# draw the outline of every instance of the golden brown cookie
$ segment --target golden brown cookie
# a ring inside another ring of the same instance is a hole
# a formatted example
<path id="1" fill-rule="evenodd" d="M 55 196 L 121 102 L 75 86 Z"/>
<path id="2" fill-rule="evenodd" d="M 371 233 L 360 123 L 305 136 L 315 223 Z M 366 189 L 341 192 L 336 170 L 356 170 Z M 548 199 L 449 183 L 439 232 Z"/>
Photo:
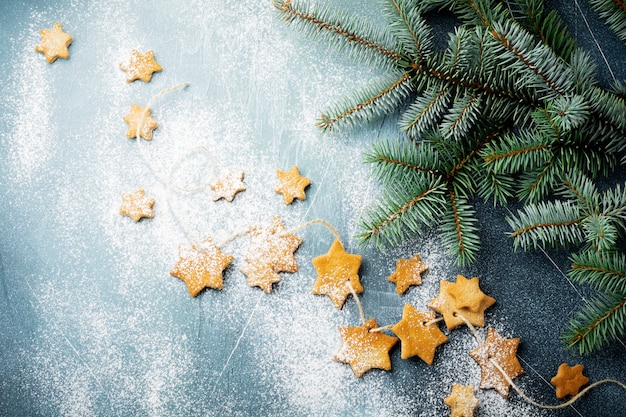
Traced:
<path id="1" fill-rule="evenodd" d="M 120 68 L 126 72 L 127 76 L 126 81 L 130 83 L 138 79 L 140 79 L 145 82 L 150 82 L 152 77 L 153 73 L 162 71 L 162 67 L 155 61 L 153 51 L 150 50 L 143 54 L 133 48 L 129 62 L 120 63 Z"/>
<path id="2" fill-rule="evenodd" d="M 210 187 L 213 191 L 213 202 L 223 198 L 231 203 L 237 193 L 246 189 L 246 186 L 243 182 L 244 174 L 244 170 L 228 170 L 219 178 L 210 184 Z"/>
<path id="3" fill-rule="evenodd" d="M 305 188 L 310 185 L 310 178 L 302 177 L 299 173 L 298 166 L 294 166 L 288 171 L 277 170 L 276 172 L 278 177 L 279 183 L 275 190 L 276 193 L 283 194 L 285 204 L 291 204 L 295 198 L 302 200 L 306 199 Z"/>
<path id="4" fill-rule="evenodd" d="M 40 29 L 41 39 L 41 43 L 35 47 L 36 52 L 44 53 L 48 63 L 52 63 L 59 58 L 65 59 L 69 59 L 69 52 L 68 48 L 73 40 L 71 35 L 63 31 L 62 26 L 59 22 L 56 22 L 51 30 L 45 29 Z"/>
<path id="5" fill-rule="evenodd" d="M 241 271 L 248 277 L 248 285 L 252 287 L 257 286 L 263 289 L 267 293 L 271 293 L 273 288 L 273 284 L 281 281 L 281 276 L 277 273 L 274 270 L 269 264 L 265 263 L 266 264 L 247 264 L 241 267 Z"/>
<path id="6" fill-rule="evenodd" d="M 253 226 L 249 227 L 250 243 L 245 260 L 258 268 L 266 264 L 275 272 L 298 272 L 298 266 L 294 254 L 302 242 L 300 238 L 292 234 L 287 233 L 279 215 L 275 216 L 269 224 Z"/>
<path id="7" fill-rule="evenodd" d="M 396 270 L 388 277 L 388 281 L 396 283 L 396 290 L 398 294 L 403 294 L 412 285 L 421 285 L 421 274 L 427 270 L 428 266 L 420 260 L 420 256 L 416 253 L 410 260 L 400 259 L 396 260 Z"/>
<path id="8" fill-rule="evenodd" d="M 470 285 L 471 291 L 467 291 L 466 278 L 458 274 L 456 283 L 452 283 L 444 280 L 440 281 L 440 290 L 438 295 L 435 299 L 431 300 L 428 306 L 443 315 L 447 328 L 451 330 L 466 323 L 460 316 L 461 316 L 475 326 L 484 327 L 484 311 L 495 303 L 495 299 L 484 294 L 477 285 L 479 279 L 475 278 L 476 286 Z M 467 307 L 475 308 L 475 311 Z M 461 291 L 457 288 L 464 289 Z"/>
<path id="9" fill-rule="evenodd" d="M 401 339 L 401 358 L 406 359 L 414 356 L 418 356 L 430 366 L 433 361 L 436 348 L 440 345 L 448 341 L 448 339 L 439 328 L 436 323 L 431 323 L 436 316 L 434 312 L 421 312 L 407 302 L 404 306 L 402 319 L 390 329 Z"/>
<path id="10" fill-rule="evenodd" d="M 184 281 L 188 288 L 190 295 L 194 297 L 200 293 L 204 288 L 223 289 L 223 270 L 233 261 L 234 257 L 220 251 L 210 238 L 206 238 L 198 248 L 196 245 L 180 245 L 179 249 L 180 259 L 170 272 L 171 275 Z"/>
<path id="11" fill-rule="evenodd" d="M 335 240 L 326 254 L 313 258 L 312 262 L 318 274 L 312 290 L 312 294 L 327 295 L 338 309 L 341 309 L 347 298 L 351 294 L 351 290 L 348 284 L 349 281 L 356 293 L 363 293 L 363 288 L 360 282 L 358 273 L 362 259 L 361 255 L 350 254 L 346 252 L 342 244 L 337 240 Z"/>
<path id="12" fill-rule="evenodd" d="M 124 116 L 123 119 L 128 125 L 128 129 L 126 133 L 127 137 L 132 139 L 137 137 L 138 135 L 142 138 L 148 141 L 152 139 L 152 132 L 158 127 L 158 123 L 151 116 L 151 110 L 148 108 L 144 109 L 136 104 L 131 104 L 130 113 Z"/>
<path id="13" fill-rule="evenodd" d="M 130 217 L 134 222 L 138 222 L 142 218 L 153 218 L 155 213 L 152 209 L 155 203 L 155 199 L 147 198 L 145 196 L 145 191 L 141 188 L 133 193 L 123 193 L 122 196 L 123 203 L 119 210 L 120 214 Z"/>
<path id="14" fill-rule="evenodd" d="M 451 409 L 451 417 L 473 417 L 475 409 L 479 406 L 479 402 L 476 398 L 474 392 L 474 387 L 471 385 L 464 386 L 456 383 L 452 388 L 451 394 L 443 400 Z"/>
<path id="15" fill-rule="evenodd" d="M 339 327 L 342 340 L 342 346 L 332 359 L 339 362 L 348 363 L 357 377 L 361 376 L 367 371 L 374 368 L 389 370 L 391 369 L 391 361 L 389 355 L 389 351 L 396 343 L 398 339 L 380 332 L 371 332 L 370 330 L 378 327 L 375 319 L 371 317 L 363 326 L 355 327 Z"/>
<path id="16" fill-rule="evenodd" d="M 583 375 L 584 368 L 582 364 L 578 364 L 572 367 L 563 362 L 558 369 L 557 375 L 552 378 L 551 382 L 556 388 L 556 397 L 561 399 L 569 395 L 574 396 L 578 394 L 582 386 L 586 385 L 590 381 L 587 377 Z"/>
<path id="17" fill-rule="evenodd" d="M 505 372 L 512 379 L 523 374 L 524 372 L 517 358 L 516 353 L 520 342 L 520 338 L 514 338 L 506 339 L 499 335 L 493 328 L 489 328 L 487 337 L 483 345 L 471 351 L 470 354 L 480 366 L 482 371 L 480 389 L 489 389 L 493 388 L 505 398 L 509 395 L 510 384 L 493 363 L 494 360 Z"/>

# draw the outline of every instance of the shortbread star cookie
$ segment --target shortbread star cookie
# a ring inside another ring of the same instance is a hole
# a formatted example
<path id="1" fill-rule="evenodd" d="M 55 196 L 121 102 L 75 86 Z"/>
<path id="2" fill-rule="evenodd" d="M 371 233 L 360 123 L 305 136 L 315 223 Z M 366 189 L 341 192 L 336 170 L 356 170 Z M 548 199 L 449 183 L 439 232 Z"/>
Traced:
<path id="1" fill-rule="evenodd" d="M 196 245 L 180 245 L 179 249 L 180 259 L 170 272 L 171 275 L 184 281 L 188 288 L 190 295 L 194 297 L 198 295 L 204 288 L 223 289 L 223 270 L 233 261 L 234 257 L 220 251 L 210 238 L 206 238 L 198 248 Z"/>
<path id="2" fill-rule="evenodd" d="M 244 174 L 244 170 L 228 170 L 218 179 L 210 184 L 210 187 L 213 191 L 213 202 L 223 198 L 231 203 L 237 193 L 246 189 L 246 186 L 243 182 Z"/>
<path id="3" fill-rule="evenodd" d="M 131 104 L 130 113 L 124 116 L 123 119 L 128 125 L 128 129 L 126 133 L 126 137 L 133 139 L 139 136 L 144 139 L 150 141 L 152 138 L 153 131 L 158 127 L 158 123 L 151 116 L 151 110 L 148 108 L 144 109 L 136 104 Z"/>
<path id="4" fill-rule="evenodd" d="M 446 325 L 449 330 L 454 329 L 459 326 L 465 324 L 463 318 L 475 326 L 484 327 L 485 322 L 484 315 L 485 310 L 494 304 L 496 300 L 480 291 L 477 278 L 475 278 L 476 285 L 470 285 L 469 289 L 465 282 L 469 280 L 459 274 L 457 277 L 457 283 L 453 283 L 444 280 L 440 281 L 440 290 L 438 296 L 429 302 L 428 307 L 442 314 Z M 464 290 L 459 292 L 459 288 Z"/>
<path id="5" fill-rule="evenodd" d="M 476 398 L 474 392 L 474 387 L 471 385 L 464 386 L 456 383 L 452 388 L 451 394 L 443 400 L 451 409 L 451 417 L 473 417 L 475 409 L 479 406 L 479 402 Z"/>
<path id="6" fill-rule="evenodd" d="M 142 218 L 153 218 L 155 214 L 152 209 L 155 203 L 154 199 L 145 197 L 145 191 L 141 188 L 133 193 L 123 193 L 122 196 L 123 203 L 119 210 L 120 214 L 130 217 L 134 222 L 138 222 Z"/>
<path id="7" fill-rule="evenodd" d="M 298 266 L 294 254 L 302 242 L 300 238 L 292 234 L 287 233 L 279 215 L 277 216 L 267 225 L 252 226 L 249 230 L 250 238 L 250 244 L 246 256 L 246 261 L 258 267 L 266 264 L 270 266 L 274 272 L 298 272 Z"/>
<path id="8" fill-rule="evenodd" d="M 405 304 L 404 306 L 402 319 L 390 329 L 401 339 L 401 358 L 406 359 L 414 356 L 418 356 L 430 366 L 433 361 L 436 348 L 440 345 L 448 341 L 448 339 L 439 328 L 436 323 L 431 323 L 436 316 L 434 312 L 421 312 L 416 309 L 410 304 Z"/>
<path id="9" fill-rule="evenodd" d="M 409 287 L 413 285 L 421 285 L 421 274 L 427 270 L 428 266 L 420 260 L 420 256 L 416 253 L 410 260 L 400 259 L 396 261 L 396 270 L 387 278 L 391 282 L 396 283 L 396 290 L 398 294 L 404 294 Z"/>
<path id="10" fill-rule="evenodd" d="M 276 172 L 279 180 L 279 184 L 275 189 L 276 194 L 277 193 L 283 194 L 285 204 L 290 205 L 295 198 L 302 200 L 306 199 L 305 188 L 310 185 L 310 179 L 300 175 L 297 166 L 293 166 L 289 171 L 285 171 L 277 170 Z"/>
<path id="11" fill-rule="evenodd" d="M 126 81 L 129 83 L 139 79 L 145 82 L 150 82 L 152 77 L 153 73 L 162 71 L 162 67 L 155 61 L 153 52 L 151 49 L 144 54 L 134 49 L 133 48 L 129 62 L 120 63 L 120 68 L 126 72 L 127 76 Z"/>
<path id="12" fill-rule="evenodd" d="M 516 353 L 520 342 L 520 338 L 513 338 L 507 339 L 499 335 L 493 328 L 489 328 L 485 343 L 481 346 L 471 351 L 470 354 L 482 368 L 480 389 L 489 389 L 493 388 L 505 398 L 507 398 L 510 390 L 510 384 L 494 364 L 493 361 L 499 365 L 511 379 L 513 379 L 525 373 L 517 358 Z"/>
<path id="13" fill-rule="evenodd" d="M 312 290 L 313 294 L 327 295 L 338 309 L 341 309 L 347 298 L 352 293 L 348 283 L 349 282 L 356 293 L 363 293 L 363 288 L 360 282 L 358 273 L 363 256 L 347 253 L 339 241 L 335 240 L 332 245 L 327 254 L 313 258 L 312 262 L 318 274 Z"/>
<path id="14" fill-rule="evenodd" d="M 247 264 L 241 267 L 241 271 L 248 277 L 248 285 L 252 287 L 257 286 L 263 289 L 267 293 L 271 293 L 273 288 L 273 284 L 281 281 L 281 276 L 273 270 L 270 264 L 265 263 L 263 264 Z"/>
<path id="15" fill-rule="evenodd" d="M 340 349 L 332 359 L 339 362 L 348 363 L 357 377 L 361 377 L 366 371 L 375 368 L 387 370 L 391 370 L 391 361 L 389 355 L 389 351 L 396 343 L 398 339 L 380 332 L 373 332 L 370 330 L 378 327 L 375 319 L 371 317 L 363 326 L 355 327 L 339 327 L 342 340 L 342 345 Z"/>
<path id="16" fill-rule="evenodd" d="M 69 34 L 64 32 L 60 23 L 56 22 L 51 30 L 45 29 L 40 29 L 41 39 L 41 43 L 35 47 L 36 52 L 44 53 L 48 63 L 52 63 L 59 58 L 68 59 L 70 54 L 68 48 L 73 40 L 72 36 Z"/>
<path id="17" fill-rule="evenodd" d="M 557 375 L 552 378 L 551 382 L 556 388 L 556 397 L 561 399 L 569 395 L 574 396 L 578 394 L 581 387 L 587 384 L 589 380 L 583 373 L 584 368 L 582 364 L 579 364 L 572 367 L 563 362 L 558 369 Z"/>

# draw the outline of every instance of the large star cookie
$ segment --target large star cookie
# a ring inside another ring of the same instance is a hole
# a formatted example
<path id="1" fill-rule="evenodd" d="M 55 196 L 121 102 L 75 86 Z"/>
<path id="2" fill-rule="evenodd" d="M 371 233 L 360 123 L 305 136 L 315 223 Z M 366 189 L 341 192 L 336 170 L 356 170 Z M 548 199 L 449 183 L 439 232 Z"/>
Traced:
<path id="1" fill-rule="evenodd" d="M 457 283 L 452 283 L 444 280 L 440 281 L 440 290 L 438 296 L 429 303 L 428 306 L 443 315 L 445 323 L 448 329 L 451 330 L 465 323 L 464 318 L 474 326 L 484 327 L 484 314 L 485 310 L 494 304 L 496 300 L 488 296 L 481 291 L 478 285 L 478 278 L 467 279 L 461 275 L 457 275 Z"/>
<path id="2" fill-rule="evenodd" d="M 244 170 L 228 170 L 219 178 L 210 184 L 210 187 L 213 191 L 212 201 L 216 201 L 222 198 L 230 202 L 232 201 L 237 193 L 246 189 L 246 186 L 243 182 L 244 174 Z"/>
<path id="3" fill-rule="evenodd" d="M 436 317 L 434 312 L 420 312 L 407 302 L 404 306 L 402 319 L 390 329 L 401 339 L 401 358 L 406 359 L 414 356 L 418 356 L 430 366 L 433 361 L 436 348 L 449 340 L 432 320 Z"/>
<path id="4" fill-rule="evenodd" d="M 563 362 L 558 369 L 557 375 L 552 378 L 551 382 L 556 388 L 556 394 L 557 398 L 561 399 L 569 395 L 573 396 L 578 394 L 581 387 L 587 384 L 589 380 L 583 373 L 584 368 L 582 364 L 579 364 L 572 367 Z"/>
<path id="5" fill-rule="evenodd" d="M 126 72 L 127 76 L 126 81 L 130 83 L 138 79 L 140 79 L 145 82 L 150 82 L 154 72 L 158 72 L 162 71 L 162 67 L 155 61 L 153 51 L 150 50 L 143 54 L 133 48 L 129 62 L 120 63 L 120 68 Z"/>
<path id="6" fill-rule="evenodd" d="M 188 288 L 190 295 L 194 297 L 200 293 L 204 288 L 223 289 L 223 270 L 233 261 L 234 257 L 220 251 L 209 237 L 199 247 L 186 245 L 179 246 L 180 259 L 170 272 L 171 275 L 184 281 Z"/>
<path id="7" fill-rule="evenodd" d="M 420 260 L 420 256 L 416 253 L 410 260 L 400 259 L 396 261 L 396 270 L 387 278 L 391 282 L 396 283 L 396 290 L 398 294 L 404 294 L 409 287 L 413 285 L 421 285 L 421 273 L 425 272 L 428 268 L 428 266 Z"/>
<path id="8" fill-rule="evenodd" d="M 51 30 L 45 29 L 40 29 L 41 39 L 41 43 L 35 47 L 36 52 L 44 53 L 48 63 L 52 63 L 59 58 L 65 59 L 69 59 L 69 52 L 68 48 L 72 42 L 73 38 L 70 34 L 64 32 L 60 23 L 56 22 Z"/>
<path id="9" fill-rule="evenodd" d="M 153 218 L 155 213 L 152 209 L 155 203 L 155 199 L 147 198 L 145 196 L 145 192 L 143 189 L 139 189 L 133 193 L 123 193 L 122 196 L 123 203 L 119 210 L 120 214 L 130 217 L 134 222 L 138 222 L 142 218 Z"/>
<path id="10" fill-rule="evenodd" d="M 291 204 L 295 198 L 302 200 L 306 199 L 305 188 L 310 185 L 310 179 L 300 175 L 297 166 L 294 166 L 288 171 L 277 170 L 276 172 L 278 177 L 279 183 L 275 190 L 276 193 L 283 194 L 285 204 Z"/>
<path id="11" fill-rule="evenodd" d="M 451 417 L 473 417 L 475 409 L 479 406 L 479 402 L 476 398 L 474 392 L 474 387 L 471 385 L 463 386 L 459 384 L 455 384 L 452 388 L 451 394 L 443 400 L 451 409 Z"/>
<path id="12" fill-rule="evenodd" d="M 251 226 L 249 230 L 250 242 L 246 257 L 249 266 L 245 266 L 241 269 L 248 277 L 250 286 L 259 286 L 267 292 L 271 292 L 271 285 L 281 279 L 277 272 L 298 272 L 298 266 L 294 254 L 302 242 L 300 238 L 292 234 L 287 233 L 280 217 L 276 216 L 268 225 Z"/>
<path id="13" fill-rule="evenodd" d="M 148 108 L 144 109 L 136 104 L 131 104 L 130 113 L 124 116 L 123 119 L 128 125 L 128 129 L 126 133 L 127 137 L 132 139 L 138 136 L 146 140 L 151 140 L 153 131 L 158 127 L 158 123 L 151 116 L 151 110 Z"/>
<path id="14" fill-rule="evenodd" d="M 332 359 L 339 362 L 348 363 L 357 377 L 361 376 L 367 371 L 374 368 L 389 370 L 391 369 L 391 361 L 389 355 L 389 351 L 396 343 L 398 339 L 380 332 L 373 332 L 369 330 L 379 327 L 378 326 L 375 319 L 371 317 L 363 326 L 355 327 L 339 327 L 342 340 L 342 346 Z"/>
<path id="15" fill-rule="evenodd" d="M 327 295 L 338 309 L 341 309 L 347 298 L 353 292 L 348 284 L 348 281 L 356 293 L 363 293 L 363 288 L 359 279 L 358 273 L 363 256 L 347 253 L 341 243 L 336 239 L 327 253 L 327 254 L 313 258 L 312 262 L 318 274 L 312 290 L 313 294 Z"/>
<path id="16" fill-rule="evenodd" d="M 470 354 L 480 366 L 482 371 L 480 389 L 487 389 L 493 388 L 505 398 L 509 395 L 510 384 L 493 362 L 498 364 L 511 380 L 523 374 L 524 372 L 516 356 L 518 347 L 520 342 L 520 338 L 514 338 L 506 339 L 499 335 L 493 328 L 489 328 L 487 337 L 483 345 L 471 351 Z"/>

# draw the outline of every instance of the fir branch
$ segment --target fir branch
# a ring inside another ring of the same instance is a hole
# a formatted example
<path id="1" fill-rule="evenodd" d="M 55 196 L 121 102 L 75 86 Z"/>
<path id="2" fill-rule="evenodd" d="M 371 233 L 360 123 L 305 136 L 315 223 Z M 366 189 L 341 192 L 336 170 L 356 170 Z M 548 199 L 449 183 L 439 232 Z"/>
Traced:
<path id="1" fill-rule="evenodd" d="M 624 42 L 626 42 L 626 3 L 622 0 L 590 0 L 590 3 L 594 10 L 599 14 L 601 18 L 605 20 L 610 29 Z"/>
<path id="2" fill-rule="evenodd" d="M 452 190 L 448 190 L 448 196 L 449 204 L 448 209 L 442 219 L 441 226 L 443 244 L 448 248 L 448 253 L 456 259 L 457 264 L 462 266 L 470 264 L 474 262 L 480 247 L 480 240 L 477 234 L 478 229 L 474 209 L 468 204 L 466 200 L 455 194 Z"/>
<path id="3" fill-rule="evenodd" d="M 454 89 L 447 86 L 443 86 L 439 83 L 433 83 L 433 86 L 427 91 L 416 99 L 402 115 L 399 122 L 399 128 L 412 138 L 417 138 L 422 134 L 429 130 L 433 130 L 443 116 L 451 99 Z"/>
<path id="4" fill-rule="evenodd" d="M 584 306 L 575 318 L 571 319 L 567 326 L 568 330 L 563 334 L 562 338 L 569 348 L 577 348 L 580 354 L 588 354 L 600 349 L 610 342 L 622 339 L 626 333 L 626 328 L 624 324 L 626 321 L 626 294 L 620 293 L 617 294 L 597 295 Z"/>
<path id="5" fill-rule="evenodd" d="M 440 127 L 440 131 L 446 140 L 452 138 L 457 140 L 469 134 L 474 125 L 481 114 L 481 99 L 480 95 L 472 94 L 468 94 L 464 96 L 457 98 L 449 112 L 445 115 Z"/>
<path id="6" fill-rule="evenodd" d="M 626 294 L 626 255 L 618 253 L 612 253 L 589 251 L 585 251 L 578 254 L 572 254 L 571 259 L 572 264 L 571 269 L 568 273 L 569 277 L 581 284 L 588 284 L 598 291 L 608 293 L 622 293 Z"/>
<path id="7" fill-rule="evenodd" d="M 423 174 L 427 174 L 442 178 L 443 174 L 439 170 L 439 158 L 438 153 L 430 144 L 425 142 L 417 144 L 407 140 L 399 141 L 393 141 L 387 140 L 374 143 L 369 150 L 365 152 L 364 161 L 373 165 L 373 174 L 385 184 L 391 185 L 395 182 L 409 180 L 406 176 L 413 173 L 417 175 Z"/>
<path id="8" fill-rule="evenodd" d="M 422 16 L 421 11 L 414 0 L 389 0 L 384 10 L 389 22 L 389 28 L 394 35 L 403 51 L 407 55 L 415 62 L 426 62 L 432 51 L 433 46 L 431 30 Z"/>

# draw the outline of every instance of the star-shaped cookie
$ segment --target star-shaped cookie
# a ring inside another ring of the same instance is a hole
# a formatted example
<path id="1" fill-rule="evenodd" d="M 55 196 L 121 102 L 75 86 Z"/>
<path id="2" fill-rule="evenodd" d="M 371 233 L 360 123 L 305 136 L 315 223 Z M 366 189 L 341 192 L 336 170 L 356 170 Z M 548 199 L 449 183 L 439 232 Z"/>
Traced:
<path id="1" fill-rule="evenodd" d="M 470 354 L 480 366 L 482 371 L 480 389 L 487 389 L 493 388 L 505 398 L 507 398 L 510 390 L 510 385 L 503 375 L 491 361 L 495 361 L 505 372 L 512 379 L 523 374 L 524 372 L 517 358 L 516 353 L 520 342 L 520 338 L 513 338 L 507 339 L 498 334 L 493 328 L 489 328 L 485 343 L 481 346 L 471 351 Z"/>
<path id="2" fill-rule="evenodd" d="M 68 48 L 72 42 L 73 38 L 70 34 L 64 32 L 60 23 L 56 22 L 51 30 L 45 29 L 40 29 L 41 39 L 41 43 L 35 47 L 36 52 L 44 53 L 48 63 L 52 63 L 59 58 L 65 59 L 69 59 L 69 52 Z"/>
<path id="3" fill-rule="evenodd" d="M 151 49 L 144 54 L 134 49 L 133 48 L 129 61 L 127 62 L 120 63 L 120 68 L 126 72 L 126 81 L 130 83 L 138 79 L 140 79 L 145 82 L 150 82 L 154 72 L 158 72 L 162 71 L 162 67 L 155 61 L 153 52 Z"/>
<path id="4" fill-rule="evenodd" d="M 363 288 L 359 279 L 358 273 L 362 259 L 361 255 L 350 254 L 346 252 L 342 244 L 337 240 L 335 240 L 326 254 L 313 258 L 312 262 L 318 274 L 312 290 L 313 294 L 327 295 L 338 309 L 341 309 L 347 298 L 351 294 L 351 290 L 348 284 L 348 280 L 356 293 L 363 293 Z"/>
<path id="5" fill-rule="evenodd" d="M 222 176 L 210 184 L 210 187 L 213 191 L 212 201 L 216 201 L 222 198 L 230 202 L 232 201 L 237 193 L 246 189 L 246 186 L 243 182 L 244 174 L 244 170 L 227 170 L 222 175 Z"/>
<path id="6" fill-rule="evenodd" d="M 188 288 L 190 295 L 194 297 L 200 293 L 204 288 L 223 289 L 223 270 L 233 261 L 234 257 L 220 251 L 210 238 L 206 238 L 199 247 L 192 245 L 180 245 L 179 249 L 180 259 L 170 272 L 171 275 L 184 281 Z"/>
<path id="7" fill-rule="evenodd" d="M 130 113 L 124 116 L 123 119 L 128 125 L 128 129 L 126 133 L 127 137 L 132 139 L 138 136 L 146 140 L 151 140 L 153 131 L 158 127 L 158 123 L 151 116 L 151 110 L 148 108 L 144 109 L 136 104 L 131 104 Z"/>
<path id="8" fill-rule="evenodd" d="M 391 282 L 396 283 L 396 290 L 398 294 L 404 294 L 409 287 L 413 285 L 421 285 L 421 274 L 427 270 L 428 266 L 420 260 L 420 256 L 416 253 L 410 260 L 400 259 L 396 260 L 396 270 L 387 278 Z"/>
<path id="9" fill-rule="evenodd" d="M 389 351 L 396 343 L 398 339 L 380 332 L 371 332 L 370 330 L 378 327 L 375 319 L 371 317 L 363 326 L 355 327 L 339 327 L 342 340 L 342 346 L 332 359 L 339 362 L 348 363 L 357 377 L 361 376 L 367 371 L 374 368 L 389 370 L 391 369 L 391 361 L 389 355 Z"/>
<path id="10" fill-rule="evenodd" d="M 572 367 L 563 362 L 558 368 L 557 375 L 552 378 L 551 382 L 556 388 L 556 397 L 561 399 L 569 395 L 574 396 L 578 394 L 581 387 L 587 384 L 589 380 L 583 373 L 584 368 L 582 364 L 579 364 Z"/>
<path id="11" fill-rule="evenodd" d="M 474 326 L 484 327 L 484 311 L 495 303 L 495 299 L 484 294 L 478 287 L 478 279 L 467 280 L 464 276 L 458 275 L 456 284 L 444 280 L 440 281 L 440 290 L 438 295 L 435 299 L 431 300 L 428 306 L 443 315 L 445 323 L 448 329 L 451 330 L 465 323 L 461 316 L 470 322 Z M 465 283 L 474 280 L 476 285 Z"/>
<path id="12" fill-rule="evenodd" d="M 246 256 L 246 261 L 258 267 L 267 264 L 275 272 L 298 272 L 298 266 L 294 254 L 302 242 L 300 238 L 292 234 L 287 233 L 279 215 L 275 216 L 269 224 L 253 226 L 249 227 L 250 242 Z"/>
<path id="13" fill-rule="evenodd" d="M 257 286 L 263 289 L 267 293 L 271 293 L 273 284 L 281 281 L 281 276 L 277 273 L 274 270 L 269 264 L 265 263 L 266 264 L 247 264 L 241 267 L 241 271 L 248 277 L 248 285 L 252 287 Z"/>
<path id="14" fill-rule="evenodd" d="M 276 172 L 278 177 L 279 183 L 275 190 L 276 193 L 283 194 L 285 204 L 291 204 L 295 198 L 302 200 L 306 199 L 305 188 L 310 185 L 310 178 L 302 177 L 299 173 L 298 166 L 294 166 L 288 171 L 277 170 Z"/>
<path id="15" fill-rule="evenodd" d="M 443 400 L 451 409 L 451 417 L 473 417 L 475 409 L 479 406 L 479 402 L 476 398 L 474 392 L 474 387 L 471 385 L 464 386 L 456 383 L 452 388 L 451 394 Z"/>
<path id="16" fill-rule="evenodd" d="M 134 222 L 138 222 L 142 218 L 153 218 L 155 213 L 152 209 L 155 203 L 155 199 L 147 198 L 145 196 L 145 191 L 141 188 L 133 193 L 122 193 L 122 199 L 123 203 L 119 210 L 120 214 L 130 217 Z"/>
<path id="17" fill-rule="evenodd" d="M 436 316 L 434 312 L 421 312 L 408 303 L 404 305 L 402 319 L 390 329 L 401 339 L 401 358 L 406 359 L 414 356 L 418 356 L 430 366 L 433 361 L 436 348 L 440 345 L 448 341 L 447 337 L 439 328 L 436 323 L 430 323 Z"/>

